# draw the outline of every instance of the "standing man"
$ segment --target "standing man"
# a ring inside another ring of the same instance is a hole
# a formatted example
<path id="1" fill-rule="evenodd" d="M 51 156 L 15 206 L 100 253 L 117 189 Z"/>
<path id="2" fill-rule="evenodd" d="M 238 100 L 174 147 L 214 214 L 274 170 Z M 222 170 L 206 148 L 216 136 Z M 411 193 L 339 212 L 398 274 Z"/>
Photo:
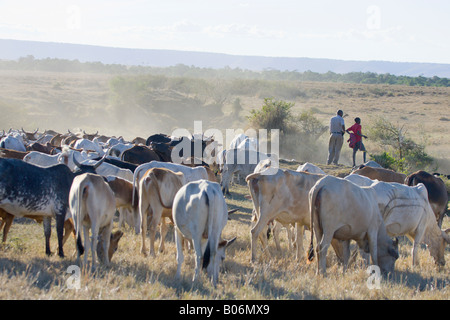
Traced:
<path id="1" fill-rule="evenodd" d="M 361 131 L 362 126 L 361 125 L 361 119 L 358 117 L 354 119 L 356 123 L 346 130 L 346 132 L 350 134 L 350 130 L 355 136 L 354 140 L 355 144 L 353 146 L 353 167 L 355 167 L 356 166 L 355 161 L 356 154 L 358 150 L 362 151 L 363 153 L 363 161 L 365 164 L 366 160 L 366 150 L 362 140 L 363 137 L 367 139 L 367 136 L 363 135 Z"/>
<path id="2" fill-rule="evenodd" d="M 345 132 L 345 125 L 343 117 L 343 110 L 338 110 L 336 115 L 330 119 L 330 129 L 329 148 L 327 164 L 329 165 L 332 163 L 337 165 L 339 160 L 341 150 L 343 143 L 343 136 Z"/>

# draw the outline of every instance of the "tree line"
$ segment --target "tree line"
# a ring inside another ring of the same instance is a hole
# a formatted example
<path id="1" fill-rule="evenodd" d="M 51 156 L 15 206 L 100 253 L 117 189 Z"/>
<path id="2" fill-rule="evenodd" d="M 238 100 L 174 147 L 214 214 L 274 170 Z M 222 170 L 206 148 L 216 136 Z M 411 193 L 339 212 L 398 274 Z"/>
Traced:
<path id="1" fill-rule="evenodd" d="M 271 70 L 255 71 L 244 69 L 227 67 L 219 69 L 197 67 L 180 64 L 168 67 L 132 66 L 117 64 L 104 64 L 100 62 L 81 62 L 78 60 L 71 60 L 51 58 L 41 59 L 36 59 L 31 55 L 15 60 L 4 60 L 0 61 L 0 69 L 5 70 L 30 70 L 60 72 L 88 72 L 118 74 L 149 74 L 162 75 L 170 77 L 182 77 L 212 79 L 241 79 L 287 81 L 337 82 L 365 84 L 384 84 L 397 85 L 420 86 L 450 87 L 450 78 L 416 76 L 418 77 L 406 76 L 398 76 L 387 73 L 383 74 L 379 74 L 372 72 L 353 72 L 341 74 L 333 72 L 321 73 L 310 71 L 301 72 L 297 71 L 289 71 Z"/>

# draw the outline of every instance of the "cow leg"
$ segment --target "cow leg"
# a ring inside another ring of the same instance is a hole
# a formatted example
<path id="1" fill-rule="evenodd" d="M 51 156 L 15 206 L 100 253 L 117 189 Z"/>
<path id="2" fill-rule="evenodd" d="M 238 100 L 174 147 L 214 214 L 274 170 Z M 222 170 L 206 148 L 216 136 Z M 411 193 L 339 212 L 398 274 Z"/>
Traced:
<path id="1" fill-rule="evenodd" d="M 167 234 L 168 230 L 168 227 L 166 223 L 166 218 L 162 216 L 160 229 L 161 239 L 159 248 L 159 252 L 164 252 L 165 248 L 164 246 L 165 238 Z"/>
<path id="2" fill-rule="evenodd" d="M 94 227 L 94 224 L 92 228 L 92 232 L 91 242 L 92 260 L 92 270 L 95 270 L 97 266 L 97 262 L 98 258 L 97 253 L 97 249 L 99 232 L 98 228 Z M 104 251 L 106 256 L 108 255 L 108 251 Z"/>
<path id="3" fill-rule="evenodd" d="M 251 230 L 251 252 L 252 250 L 251 260 L 253 263 L 256 259 L 256 252 L 257 240 L 259 236 L 259 235 L 265 228 L 270 220 L 270 217 L 268 217 L 264 214 L 260 214 L 260 216 L 257 222 L 253 228 Z"/>
<path id="4" fill-rule="evenodd" d="M 64 222 L 64 229 L 63 246 L 67 240 L 70 236 L 70 233 L 73 233 L 75 237 L 75 229 L 72 221 L 70 220 L 72 219 L 69 219 Z"/>
<path id="5" fill-rule="evenodd" d="M 84 261 L 84 266 L 87 267 L 89 251 L 91 248 L 89 233 L 89 227 L 83 226 L 83 231 L 85 244 Z"/>
<path id="6" fill-rule="evenodd" d="M 154 257 L 155 255 L 156 257 L 154 246 L 155 239 L 156 235 L 156 231 L 157 227 L 161 221 L 162 211 L 164 209 L 157 207 L 159 208 L 153 208 L 153 212 L 151 221 L 150 222 L 149 230 L 150 246 L 150 255 Z M 163 241 L 162 237 L 161 236 L 161 241 Z"/>
<path id="7" fill-rule="evenodd" d="M 108 266 L 110 262 L 109 259 L 109 252 L 111 236 L 112 231 L 113 227 L 113 223 L 111 222 L 110 224 L 103 228 L 103 229 L 101 233 L 103 249 L 104 255 L 102 263 L 103 263 Z"/>
<path id="8" fill-rule="evenodd" d="M 184 238 L 180 231 L 177 228 L 175 231 L 175 237 L 177 252 L 176 259 L 177 257 L 177 266 L 176 279 L 178 280 L 180 279 L 181 271 L 181 266 L 184 260 L 183 247 L 183 240 Z"/>
<path id="9" fill-rule="evenodd" d="M 195 270 L 193 280 L 193 282 L 197 281 L 199 277 L 200 273 L 201 264 L 202 256 L 201 238 L 201 234 L 200 237 L 200 239 L 192 239 L 196 258 L 195 263 Z"/>
<path id="10" fill-rule="evenodd" d="M 296 253 L 296 257 L 297 261 L 300 261 L 304 255 L 303 241 L 304 231 L 304 226 L 297 223 L 296 232 L 296 240 L 295 240 L 297 248 Z M 290 225 L 288 225 L 288 228 L 290 228 Z"/>
<path id="11" fill-rule="evenodd" d="M 348 264 L 350 256 L 350 240 L 344 240 L 346 241 L 341 241 L 342 245 L 343 253 L 343 273 L 345 273 L 348 267 Z"/>
<path id="12" fill-rule="evenodd" d="M 49 256 L 52 254 L 50 248 L 51 227 L 51 217 L 44 217 L 43 221 L 43 225 L 45 238 L 46 254 Z"/>
<path id="13" fill-rule="evenodd" d="M 374 265 L 378 265 L 378 257 L 377 248 L 378 232 L 377 230 L 373 231 L 370 231 L 369 229 L 368 236 L 369 249 L 372 260 L 372 264 Z"/>
<path id="14" fill-rule="evenodd" d="M 279 237 L 281 229 L 281 223 L 274 221 L 273 224 L 273 228 L 272 230 L 273 236 L 277 251 L 281 251 L 280 241 L 280 237 Z"/>
<path id="15" fill-rule="evenodd" d="M 420 226 L 416 231 L 416 233 L 414 237 L 414 239 L 409 239 L 412 240 L 413 240 L 412 257 L 412 266 L 414 267 L 419 265 L 418 254 L 418 249 L 421 242 L 423 238 L 425 232 L 425 228 L 422 226 Z"/>
<path id="16" fill-rule="evenodd" d="M 140 209 L 139 207 L 141 222 L 141 234 L 142 238 L 141 249 L 141 253 L 145 256 L 147 256 L 148 252 L 147 248 L 146 247 L 146 242 L 147 226 L 147 222 L 148 208 L 145 208 L 145 209 L 141 207 L 141 199 L 140 202 Z"/>
<path id="17" fill-rule="evenodd" d="M 55 215 L 56 223 L 56 227 L 58 243 L 58 253 L 59 257 L 64 258 L 64 253 L 63 248 L 64 242 L 63 237 L 64 239 L 65 218 L 65 214 L 57 214 Z"/>
<path id="18" fill-rule="evenodd" d="M 318 257 L 318 272 L 324 275 L 326 274 L 326 262 L 327 252 L 331 242 L 331 237 L 326 237 L 325 234 L 322 238 L 322 239 L 318 245 L 317 255 Z"/>
<path id="19" fill-rule="evenodd" d="M 0 231 L 3 226 L 4 225 L 2 242 L 6 242 L 7 236 L 11 227 L 14 217 L 13 215 L 7 213 L 7 215 L 3 218 L 2 223 L 0 227 Z"/>

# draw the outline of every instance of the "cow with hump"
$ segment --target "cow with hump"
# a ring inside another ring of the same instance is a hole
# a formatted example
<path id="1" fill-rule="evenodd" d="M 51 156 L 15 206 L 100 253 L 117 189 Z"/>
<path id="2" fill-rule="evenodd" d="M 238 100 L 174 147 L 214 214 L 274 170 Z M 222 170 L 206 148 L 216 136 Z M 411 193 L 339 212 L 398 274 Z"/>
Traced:
<path id="1" fill-rule="evenodd" d="M 450 229 L 443 231 L 438 225 L 433 211 L 428 200 L 429 196 L 426 188 L 421 182 L 416 186 L 409 186 L 397 183 L 388 183 L 370 179 L 366 177 L 352 174 L 344 178 L 360 186 L 366 186 L 371 188 L 376 191 L 377 202 L 382 214 L 386 229 L 389 236 L 407 236 L 413 244 L 412 255 L 412 265 L 418 265 L 417 251 L 421 242 L 425 243 L 430 251 L 431 256 L 435 259 L 436 264 L 441 266 L 445 265 L 445 245 L 450 242 L 450 238 L 447 234 Z"/>
<path id="2" fill-rule="evenodd" d="M 206 270 L 214 285 L 218 282 L 220 264 L 225 259 L 225 250 L 236 238 L 229 240 L 223 240 L 221 234 L 227 222 L 228 218 L 227 206 L 218 183 L 205 180 L 199 180 L 184 185 L 176 194 L 173 205 L 173 214 L 176 229 L 175 234 L 177 249 L 177 260 L 178 264 L 176 278 L 180 278 L 181 268 L 184 258 L 182 244 L 183 239 L 192 240 L 196 256 L 195 265 L 194 282 L 199 278 L 201 260 L 203 259 L 202 267 Z"/>
<path id="3" fill-rule="evenodd" d="M 256 223 L 251 230 L 251 260 L 256 261 L 256 244 L 260 234 L 265 230 L 268 223 L 275 220 L 284 225 L 293 224 L 297 225 L 296 241 L 297 245 L 296 258 L 299 260 L 303 256 L 303 226 L 310 226 L 310 216 L 308 202 L 308 193 L 318 180 L 325 175 L 301 172 L 285 169 L 271 168 L 270 172 L 264 171 L 248 175 L 246 179 L 253 203 L 255 211 Z"/>
<path id="4" fill-rule="evenodd" d="M 314 234 L 316 241 L 316 253 L 318 257 L 318 273 L 326 274 L 326 257 L 328 249 L 333 239 L 338 240 L 343 250 L 343 267 L 345 273 L 350 255 L 350 240 L 355 240 L 360 248 L 370 253 L 373 265 L 378 265 L 383 273 L 393 272 L 396 259 L 398 259 L 398 243 L 394 243 L 389 237 L 378 205 L 376 191 L 369 187 L 360 187 L 350 181 L 332 176 L 325 176 L 316 183 L 309 193 L 309 200 L 311 229 L 311 246 L 309 259 L 311 262 L 313 253 L 312 249 Z"/>
<path id="5" fill-rule="evenodd" d="M 0 208 L 15 217 L 34 216 L 43 218 L 43 222 L 45 238 L 46 254 L 50 256 L 51 217 L 56 218 L 56 227 L 58 242 L 58 255 L 64 258 L 63 243 L 64 223 L 66 219 L 66 214 L 69 209 L 69 193 L 73 180 L 76 176 L 86 172 L 95 173 L 95 169 L 103 162 L 103 159 L 98 162 L 94 165 L 82 165 L 75 161 L 78 167 L 74 173 L 65 164 L 60 164 L 45 168 L 30 164 L 20 160 L 14 159 L 6 159 L 0 158 Z"/>

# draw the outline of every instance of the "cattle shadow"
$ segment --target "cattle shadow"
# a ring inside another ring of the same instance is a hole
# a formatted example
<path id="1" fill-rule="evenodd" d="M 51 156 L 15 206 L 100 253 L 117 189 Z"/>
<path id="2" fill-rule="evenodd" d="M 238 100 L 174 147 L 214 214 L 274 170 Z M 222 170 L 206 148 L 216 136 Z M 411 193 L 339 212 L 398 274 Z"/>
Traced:
<path id="1" fill-rule="evenodd" d="M 45 258 L 34 258 L 29 262 L 24 262 L 16 259 L 6 258 L 0 258 L 0 272 L 11 279 L 17 277 L 25 277 L 30 285 L 41 290 L 47 290 L 54 286 L 59 286 L 62 280 L 65 280 L 67 277 L 56 270 L 66 270 L 72 263 L 67 260 L 56 261 Z"/>
<path id="2" fill-rule="evenodd" d="M 420 292 L 431 290 L 442 290 L 446 288 L 450 283 L 449 278 L 444 275 L 440 276 L 423 276 L 417 272 L 410 270 L 403 271 L 395 270 L 393 274 L 386 275 L 385 281 L 398 285 L 405 286 L 409 288 L 414 289 Z"/>

